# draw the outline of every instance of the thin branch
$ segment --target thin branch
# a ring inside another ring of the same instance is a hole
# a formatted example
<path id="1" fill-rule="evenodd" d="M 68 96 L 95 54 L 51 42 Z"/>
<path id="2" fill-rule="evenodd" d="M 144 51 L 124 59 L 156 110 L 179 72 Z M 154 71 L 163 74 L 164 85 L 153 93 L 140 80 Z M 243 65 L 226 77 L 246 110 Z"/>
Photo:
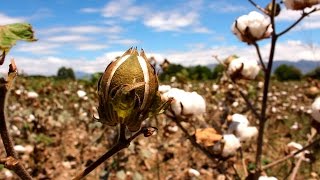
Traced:
<path id="1" fill-rule="evenodd" d="M 184 133 L 189 141 L 190 141 L 192 145 L 201 151 L 210 159 L 215 163 L 217 162 L 217 159 L 219 159 L 219 156 L 215 155 L 202 146 L 196 142 L 196 140 L 195 135 L 190 135 L 188 132 L 182 125 L 179 118 L 176 116 L 174 116 L 166 115 L 171 118 Z"/>
<path id="2" fill-rule="evenodd" d="M 283 158 L 273 162 L 262 167 L 261 170 L 265 170 L 281 163 L 287 160 L 304 151 L 319 143 L 320 143 L 320 138 L 317 139 L 303 148 L 299 150 L 294 153 L 288 155 Z"/>
<path id="3" fill-rule="evenodd" d="M 266 71 L 266 67 L 263 61 L 260 50 L 259 46 L 257 42 L 254 42 L 253 45 L 255 46 L 259 59 L 261 65 L 264 72 Z"/>
<path id="4" fill-rule="evenodd" d="M 4 163 L 5 165 L 8 169 L 12 169 L 21 179 L 25 179 L 28 180 L 32 179 L 31 175 L 30 175 L 18 160 L 18 157 L 14 149 L 14 144 L 11 137 L 7 127 L 5 112 L 5 103 L 7 94 L 17 74 L 16 66 L 15 65 L 13 60 L 12 59 L 9 69 L 8 78 L 6 82 L 3 78 L 1 79 L 0 80 L 0 132 L 1 136 L 7 156 L 7 157 L 11 161 L 7 161 L 7 163 Z"/>
<path id="5" fill-rule="evenodd" d="M 267 11 L 256 3 L 252 0 L 248 0 L 250 3 L 262 12 L 267 15 L 268 15 L 269 12 Z"/>
<path id="6" fill-rule="evenodd" d="M 0 67 L 4 62 L 6 54 L 4 50 L 3 50 L 2 54 L 0 56 Z"/>
<path id="7" fill-rule="evenodd" d="M 300 18 L 296 20 L 293 24 L 286 29 L 281 32 L 282 33 L 277 34 L 278 37 L 281 36 L 286 33 L 294 27 L 307 16 L 315 12 L 320 10 L 320 8 L 315 8 L 309 12 L 306 13 L 304 10 Z"/>
<path id="8" fill-rule="evenodd" d="M 150 136 L 154 130 L 156 130 L 157 129 L 153 127 L 149 128 L 145 128 L 147 127 L 142 128 L 130 138 L 126 139 L 125 134 L 126 127 L 124 124 L 120 124 L 119 137 L 119 139 L 115 146 L 114 146 L 108 151 L 98 159 L 87 167 L 86 169 L 75 177 L 74 176 L 73 180 L 79 180 L 83 178 L 87 175 L 97 167 L 105 161 L 123 149 L 128 147 L 130 144 L 130 142 L 143 133 L 145 137 L 146 137 Z"/>
<path id="9" fill-rule="evenodd" d="M 259 126 L 257 142 L 257 147 L 255 163 L 256 163 L 256 171 L 255 175 L 257 178 L 260 174 L 261 170 L 261 161 L 263 145 L 263 140 L 264 130 L 265 124 L 267 120 L 266 114 L 268 97 L 269 86 L 274 56 L 277 38 L 276 31 L 274 15 L 275 11 L 274 12 L 275 4 L 275 0 L 272 0 L 272 5 L 270 18 L 271 20 L 271 24 L 273 29 L 271 41 L 271 45 L 267 70 L 266 69 L 265 75 L 263 92 L 263 96 L 261 112 L 261 117 L 259 122 Z"/>

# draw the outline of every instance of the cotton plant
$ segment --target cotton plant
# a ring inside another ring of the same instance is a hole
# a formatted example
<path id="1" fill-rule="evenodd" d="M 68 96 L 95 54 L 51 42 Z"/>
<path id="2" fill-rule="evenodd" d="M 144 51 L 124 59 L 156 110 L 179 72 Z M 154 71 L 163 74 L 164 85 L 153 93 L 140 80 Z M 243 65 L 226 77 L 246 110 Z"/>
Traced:
<path id="1" fill-rule="evenodd" d="M 303 146 L 300 144 L 296 142 L 293 142 L 293 141 L 289 143 L 288 142 L 287 146 L 289 150 L 290 153 L 293 154 L 299 150 L 303 149 Z M 311 160 L 307 158 L 306 159 L 305 154 L 310 154 L 310 151 L 308 150 L 306 150 L 294 156 L 296 158 L 302 158 L 303 161 L 309 162 Z"/>

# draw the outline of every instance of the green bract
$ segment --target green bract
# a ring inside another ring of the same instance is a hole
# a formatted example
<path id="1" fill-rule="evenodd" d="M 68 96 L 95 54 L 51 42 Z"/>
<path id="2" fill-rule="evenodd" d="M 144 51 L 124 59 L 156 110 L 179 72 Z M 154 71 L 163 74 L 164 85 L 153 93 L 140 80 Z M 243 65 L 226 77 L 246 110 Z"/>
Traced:
<path id="1" fill-rule="evenodd" d="M 100 79 L 98 85 L 99 107 L 98 105 L 99 121 L 107 125 L 114 126 L 118 124 L 118 123 L 125 124 L 131 132 L 139 130 L 142 122 L 151 115 L 159 112 L 162 108 L 164 104 L 161 100 L 158 90 L 158 79 L 154 67 L 150 64 L 145 55 L 143 49 L 139 54 L 136 48 L 130 48 L 119 58 L 109 64 Z"/>

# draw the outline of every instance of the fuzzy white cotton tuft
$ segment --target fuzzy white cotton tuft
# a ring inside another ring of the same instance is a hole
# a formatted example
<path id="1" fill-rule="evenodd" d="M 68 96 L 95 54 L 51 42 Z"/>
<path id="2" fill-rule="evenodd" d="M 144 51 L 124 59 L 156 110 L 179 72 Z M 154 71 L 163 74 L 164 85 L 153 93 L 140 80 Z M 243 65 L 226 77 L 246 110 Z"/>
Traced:
<path id="1" fill-rule="evenodd" d="M 158 89 L 161 93 L 163 93 L 168 92 L 171 88 L 171 86 L 169 85 L 160 85 Z"/>
<path id="2" fill-rule="evenodd" d="M 31 91 L 27 93 L 27 97 L 31 99 L 34 99 L 39 97 L 38 93 L 34 92 L 35 91 Z"/>
<path id="3" fill-rule="evenodd" d="M 254 41 L 270 37 L 271 34 L 273 30 L 271 26 L 270 19 L 262 14 L 255 11 L 253 11 L 246 15 L 241 16 L 233 23 L 231 28 L 233 33 L 238 37 L 241 41 L 249 43 L 253 43 Z"/>
<path id="4" fill-rule="evenodd" d="M 265 176 L 261 176 L 257 179 L 260 180 L 279 180 L 277 178 L 272 176 L 272 177 Z"/>
<path id="5" fill-rule="evenodd" d="M 291 142 L 287 144 L 287 148 L 288 147 L 291 154 L 292 154 L 298 151 L 299 150 L 300 150 L 304 147 L 300 144 L 295 142 Z M 302 160 L 309 162 L 311 160 L 307 158 L 306 159 L 305 154 L 310 154 L 310 151 L 306 150 L 302 152 L 296 155 L 295 154 L 295 158 L 299 158 L 302 157 Z"/>
<path id="6" fill-rule="evenodd" d="M 256 60 L 248 60 L 242 57 L 239 58 L 233 59 L 228 66 L 228 70 L 227 71 L 229 75 L 233 75 L 236 73 L 240 72 L 243 77 L 247 79 L 255 79 L 258 74 L 260 70 L 260 68 Z"/>
<path id="7" fill-rule="evenodd" d="M 164 99 L 173 98 L 174 98 L 173 102 L 171 103 L 171 107 L 175 114 L 176 115 L 199 115 L 205 112 L 206 106 L 206 104 L 204 98 L 197 93 L 195 92 L 187 92 L 181 89 L 176 88 L 172 88 L 167 92 L 163 94 Z"/>
<path id="8" fill-rule="evenodd" d="M 320 4 L 320 0 L 283 0 L 284 3 L 287 9 L 296 10 L 303 10 L 305 8 L 310 7 L 317 4 Z"/>
<path id="9" fill-rule="evenodd" d="M 251 140 L 258 135 L 258 130 L 256 127 L 250 126 L 249 127 L 249 122 L 246 116 L 239 114 L 233 114 L 232 117 L 232 121 L 229 126 L 227 132 L 229 133 L 233 133 L 238 137 L 240 141 L 247 141 Z"/>
<path id="10" fill-rule="evenodd" d="M 222 146 L 223 146 L 222 152 L 222 156 L 225 157 L 231 156 L 235 155 L 237 151 L 241 146 L 241 144 L 239 140 L 235 135 L 231 134 L 224 134 L 223 137 L 222 141 L 224 141 L 224 144 L 222 145 L 221 142 L 216 143 L 213 148 L 214 148 L 215 151 L 219 150 L 221 147 Z"/>
<path id="11" fill-rule="evenodd" d="M 317 97 L 313 103 L 311 107 L 312 112 L 311 114 L 314 119 L 320 123 L 320 97 Z"/>

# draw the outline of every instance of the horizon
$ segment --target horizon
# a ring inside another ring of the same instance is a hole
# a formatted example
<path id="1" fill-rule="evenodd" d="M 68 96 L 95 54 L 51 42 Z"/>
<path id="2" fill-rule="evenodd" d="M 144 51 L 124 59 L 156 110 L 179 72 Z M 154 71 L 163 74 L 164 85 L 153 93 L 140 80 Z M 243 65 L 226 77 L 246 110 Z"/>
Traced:
<path id="1" fill-rule="evenodd" d="M 117 1 L 87 1 L 80 3 L 73 3 L 69 1 L 55 1 L 43 2 L 39 0 L 32 0 L 31 3 L 22 4 L 16 0 L 3 4 L 0 8 L 0 25 L 18 22 L 27 22 L 32 24 L 37 41 L 32 43 L 18 42 L 8 54 L 4 67 L 8 67 L 9 59 L 14 58 L 19 69 L 27 74 L 55 75 L 58 69 L 63 66 L 72 68 L 75 72 L 79 71 L 87 73 L 103 72 L 105 68 L 115 57 L 120 55 L 130 47 L 135 46 L 144 49 L 148 57 L 153 56 L 160 64 L 166 57 L 170 62 L 188 66 L 213 64 L 217 62 L 211 56 L 216 55 L 221 59 L 233 54 L 245 57 L 249 59 L 258 59 L 254 47 L 239 41 L 230 29 L 235 19 L 254 10 L 259 11 L 247 1 L 226 0 L 214 1 L 174 1 L 166 2 L 158 0 L 150 2 L 146 1 L 123 0 Z M 307 18 L 285 36 L 280 38 L 276 48 L 275 60 L 297 61 L 302 59 L 316 61 L 320 61 L 320 39 L 314 38 L 320 36 L 320 11 Z M 283 6 L 280 15 L 276 18 L 278 31 L 287 27 L 299 18 L 299 11 L 286 10 Z M 259 42 L 262 52 L 262 57 L 266 60 L 270 42 L 267 38 Z M 260 0 L 257 3 L 264 7 L 264 1 Z M 6 72 L 6 68 L 1 68 L 0 72 Z"/>

